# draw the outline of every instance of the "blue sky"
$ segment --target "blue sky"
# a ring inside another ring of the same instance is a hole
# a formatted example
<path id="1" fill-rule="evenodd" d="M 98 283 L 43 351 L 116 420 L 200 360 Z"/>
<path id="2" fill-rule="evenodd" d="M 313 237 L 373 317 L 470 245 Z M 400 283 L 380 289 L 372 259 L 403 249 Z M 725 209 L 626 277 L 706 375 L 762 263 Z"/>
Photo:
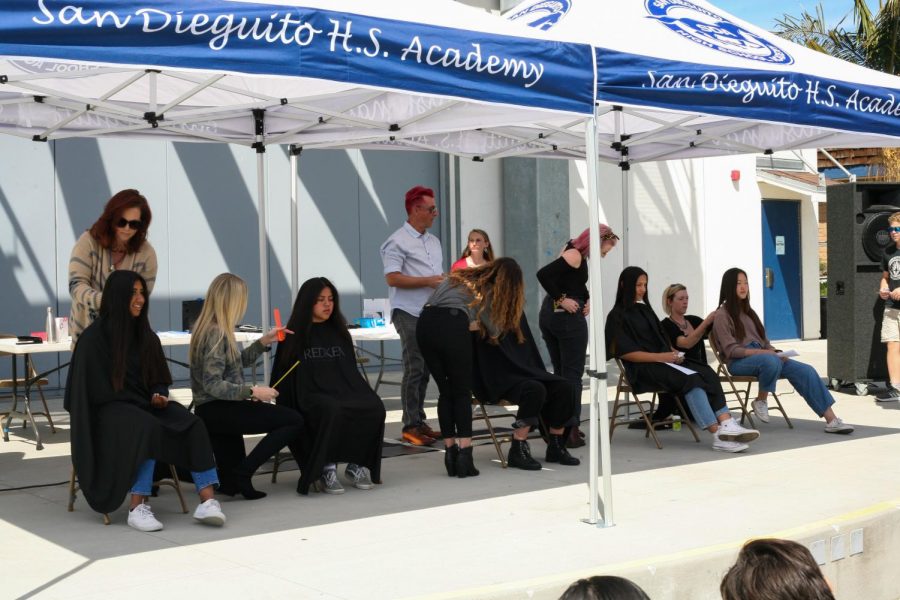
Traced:
<path id="1" fill-rule="evenodd" d="M 785 13 L 798 17 L 804 10 L 812 14 L 819 2 L 807 0 L 708 0 L 714 5 L 730 13 L 765 29 L 770 30 L 775 29 L 776 21 Z M 823 0 L 821 3 L 825 11 L 826 18 L 830 24 L 834 25 L 845 15 L 852 12 L 853 4 L 852 0 Z M 877 10 L 877 0 L 869 0 L 869 7 Z M 845 24 L 852 22 L 849 17 Z"/>

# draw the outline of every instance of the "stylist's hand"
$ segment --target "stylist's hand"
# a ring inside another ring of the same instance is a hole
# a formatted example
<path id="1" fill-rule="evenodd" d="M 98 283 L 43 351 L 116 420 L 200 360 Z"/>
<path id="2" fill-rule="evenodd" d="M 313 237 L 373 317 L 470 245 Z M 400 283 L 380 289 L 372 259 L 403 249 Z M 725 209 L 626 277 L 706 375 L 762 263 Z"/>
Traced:
<path id="1" fill-rule="evenodd" d="M 165 408 L 168 402 L 168 398 L 157 393 L 151 397 L 151 407 L 160 409 Z"/>
<path id="2" fill-rule="evenodd" d="M 881 288 L 879 291 L 879 296 L 882 300 L 886 300 L 890 297 L 891 293 L 889 288 Z"/>
<path id="3" fill-rule="evenodd" d="M 446 276 L 444 273 L 439 275 L 435 275 L 428 278 L 427 286 L 433 288 L 437 288 L 445 278 Z"/>
<path id="4" fill-rule="evenodd" d="M 899 287 L 889 292 L 889 295 L 891 299 L 896 301 L 900 301 L 900 287 Z"/>
<path id="5" fill-rule="evenodd" d="M 270 331 L 259 338 L 260 343 L 266 346 L 270 345 L 277 341 L 279 332 L 283 332 L 287 334 L 293 334 L 293 331 L 289 330 L 285 327 L 278 327 L 270 329 Z"/>
<path id="6" fill-rule="evenodd" d="M 590 312 L 590 301 L 588 300 L 585 304 L 583 310 L 582 309 L 583 314 L 585 317 L 589 316 Z"/>
<path id="7" fill-rule="evenodd" d="M 557 304 L 567 312 L 573 314 L 577 313 L 580 308 L 578 301 L 570 298 L 565 298 Z"/>
<path id="8" fill-rule="evenodd" d="M 260 401 L 269 403 L 279 396 L 279 392 L 273 388 L 265 386 L 254 386 L 251 388 L 252 392 L 251 401 Z"/>

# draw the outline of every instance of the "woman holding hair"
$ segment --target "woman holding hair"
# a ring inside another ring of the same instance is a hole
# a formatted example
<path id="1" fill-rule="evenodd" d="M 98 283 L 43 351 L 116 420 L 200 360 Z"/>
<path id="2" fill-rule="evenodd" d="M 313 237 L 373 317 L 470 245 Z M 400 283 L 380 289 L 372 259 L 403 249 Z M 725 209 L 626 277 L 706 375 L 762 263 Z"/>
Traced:
<path id="1" fill-rule="evenodd" d="M 709 366 L 685 355 L 673 347 L 654 311 L 645 303 L 648 281 L 647 273 L 638 267 L 631 266 L 624 269 L 619 278 L 615 304 L 607 317 L 606 328 L 607 355 L 621 359 L 629 382 L 637 394 L 652 389 L 660 389 L 684 397 L 697 424 L 713 435 L 712 450 L 727 452 L 740 452 L 748 448 L 746 443 L 758 439 L 759 431 L 741 427 L 729 413 L 719 379 Z M 673 367 L 674 363 L 695 372 L 689 374 Z"/>
<path id="2" fill-rule="evenodd" d="M 782 377 L 786 378 L 818 416 L 826 420 L 825 433 L 849 434 L 855 429 L 837 417 L 832 407 L 835 401 L 815 370 L 807 364 L 781 356 L 766 337 L 765 329 L 757 314 L 750 306 L 747 274 L 739 268 L 731 268 L 723 274 L 719 298 L 720 306 L 715 315 L 713 331 L 718 348 L 725 358 L 730 372 L 734 375 L 749 375 L 759 378 L 758 397 L 750 403 L 754 413 L 765 423 L 769 422 L 767 400 L 768 394 L 775 391 L 778 379 Z"/>
<path id="3" fill-rule="evenodd" d="M 336 287 L 324 276 L 308 279 L 300 288 L 286 327 L 294 334 L 278 345 L 271 381 L 279 382 L 277 404 L 303 415 L 308 443 L 306 462 L 302 469 L 298 492 L 305 495 L 313 482 L 319 491 L 334 494 L 344 493 L 344 489 L 337 478 L 337 462 L 348 462 L 344 475 L 359 489 L 368 490 L 373 488 L 373 481 L 379 483 L 385 416 L 384 405 L 357 368 L 356 356 L 345 319 L 340 310 L 339 296 Z"/>
<path id="4" fill-rule="evenodd" d="M 97 316 L 101 305 L 103 289 L 110 274 L 116 270 L 129 270 L 141 274 L 146 282 L 148 295 L 152 290 L 157 276 L 157 258 L 154 249 L 146 238 L 152 215 L 146 199 L 135 189 L 126 189 L 117 193 L 109 199 L 100 217 L 77 241 L 71 253 L 69 264 L 69 290 L 72 300 L 69 322 L 69 330 L 74 343 Z"/>
<path id="5" fill-rule="evenodd" d="M 155 462 L 160 461 L 190 469 L 201 502 L 194 513 L 194 518 L 208 525 L 223 525 L 226 519 L 213 493 L 218 482 L 213 455 L 204 423 L 177 402 L 170 402 L 168 388 L 172 381 L 158 337 L 151 328 L 148 319 L 148 287 L 141 274 L 119 269 L 110 274 L 106 281 L 97 319 L 84 332 L 74 350 L 67 380 L 64 405 L 71 416 L 72 461 L 82 490 L 90 506 L 100 513 L 110 513 L 118 507 L 130 488 L 131 496 L 128 525 L 141 531 L 157 531 L 163 528 L 146 501 L 151 492 Z"/>
<path id="6" fill-rule="evenodd" d="M 521 269 L 516 261 L 510 258 L 500 258 L 479 267 L 452 272 L 435 290 L 425 305 L 417 326 L 417 339 L 429 370 L 439 388 L 438 417 L 445 446 L 445 465 L 448 476 L 462 478 L 480 474 L 474 466 L 471 443 L 472 433 L 471 390 L 473 373 L 472 332 L 491 343 L 497 344 L 499 337 L 512 334 L 519 341 L 523 340 L 519 325 L 524 305 L 524 284 Z"/>
<path id="7" fill-rule="evenodd" d="M 541 306 L 539 316 L 539 327 L 550 356 L 554 373 L 571 382 L 576 399 L 576 411 L 569 423 L 567 446 L 571 448 L 583 446 L 585 442 L 579 428 L 581 412 L 581 393 L 588 339 L 588 326 L 585 318 L 589 313 L 588 272 L 587 261 L 590 251 L 590 229 L 585 229 L 579 236 L 568 241 L 557 259 L 537 271 L 537 277 L 546 294 Z M 615 246 L 619 238 L 608 225 L 600 224 L 600 249 L 602 258 Z"/>
<path id="8" fill-rule="evenodd" d="M 462 269 L 475 267 L 483 265 L 494 260 L 494 254 L 488 234 L 484 230 L 478 229 L 474 229 L 469 232 L 467 245 L 461 256 L 451 267 L 451 272 Z"/>
<path id="9" fill-rule="evenodd" d="M 279 394 L 273 388 L 245 383 L 242 369 L 253 365 L 261 353 L 268 350 L 283 328 L 271 330 L 242 351 L 238 350 L 234 335 L 235 326 L 245 313 L 247 302 L 247 285 L 241 278 L 225 272 L 216 277 L 211 283 L 193 331 L 189 350 L 191 382 L 196 414 L 202 418 L 209 432 L 222 485 L 219 492 L 231 496 L 239 493 L 248 500 L 263 498 L 267 494 L 254 489 L 251 478 L 257 469 L 284 446 L 288 446 L 298 464 L 302 466 L 301 453 L 302 417 L 295 411 L 270 404 Z M 243 434 L 266 434 L 249 454 L 245 456 Z"/>

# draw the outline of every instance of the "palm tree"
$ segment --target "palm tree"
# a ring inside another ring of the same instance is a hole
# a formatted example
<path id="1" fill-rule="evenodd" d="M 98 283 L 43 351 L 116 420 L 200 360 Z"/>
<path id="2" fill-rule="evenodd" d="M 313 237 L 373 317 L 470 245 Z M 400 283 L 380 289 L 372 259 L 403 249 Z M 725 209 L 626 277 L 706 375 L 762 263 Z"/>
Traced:
<path id="1" fill-rule="evenodd" d="M 814 15 L 805 11 L 798 17 L 785 14 L 777 22 L 775 34 L 810 48 L 864 66 L 896 75 L 900 73 L 900 50 L 897 45 L 900 40 L 900 0 L 879 0 L 878 12 L 873 15 L 866 0 L 853 0 L 853 11 L 832 28 L 826 23 L 822 4 L 817 5 Z M 852 14 L 852 25 L 845 27 L 845 22 Z"/>

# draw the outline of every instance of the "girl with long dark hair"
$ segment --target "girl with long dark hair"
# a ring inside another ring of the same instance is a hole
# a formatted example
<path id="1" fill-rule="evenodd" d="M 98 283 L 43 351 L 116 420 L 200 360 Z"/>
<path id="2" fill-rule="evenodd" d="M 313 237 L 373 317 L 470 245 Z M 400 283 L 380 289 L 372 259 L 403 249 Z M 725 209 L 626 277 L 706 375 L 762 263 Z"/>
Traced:
<path id="1" fill-rule="evenodd" d="M 105 513 L 115 510 L 130 487 L 131 497 L 128 525 L 142 531 L 156 531 L 164 528 L 145 501 L 150 494 L 156 460 L 190 469 L 201 501 L 194 514 L 196 520 L 213 525 L 224 525 L 225 516 L 214 496 L 214 488 L 218 483 L 213 455 L 204 423 L 177 402 L 170 402 L 168 388 L 172 381 L 159 340 L 148 321 L 148 287 L 142 276 L 132 271 L 115 271 L 107 278 L 98 317 L 84 332 L 74 350 L 65 391 L 65 407 L 71 416 L 71 440 L 73 464 L 86 499 L 94 510 Z"/>
<path id="2" fill-rule="evenodd" d="M 358 489 L 368 490 L 381 481 L 380 475 L 382 443 L 384 435 L 385 409 L 380 397 L 371 389 L 357 368 L 356 357 L 345 319 L 340 310 L 339 294 L 335 286 L 325 277 L 314 277 L 303 283 L 297 295 L 287 327 L 293 333 L 277 349 L 272 377 L 273 382 L 281 381 L 278 385 L 278 404 L 303 415 L 308 443 L 306 463 L 302 468 L 298 492 L 305 495 L 313 483 L 318 491 L 333 494 L 343 493 L 344 489 L 337 477 L 337 462 L 348 462 L 344 475 Z"/>
<path id="3" fill-rule="evenodd" d="M 732 417 L 728 409 L 719 379 L 708 365 L 687 356 L 675 349 L 652 308 L 646 302 L 648 275 L 642 268 L 631 266 L 623 270 L 619 278 L 615 304 L 607 318 L 605 331 L 608 356 L 621 359 L 629 382 L 636 393 L 660 389 L 684 397 L 697 424 L 713 435 L 712 450 L 727 452 L 740 452 L 748 448 L 746 443 L 759 438 L 759 431 L 741 427 Z M 680 365 L 694 372 L 689 374 L 671 365 Z"/>
<path id="4" fill-rule="evenodd" d="M 451 268 L 451 272 L 463 269 L 481 266 L 494 260 L 494 254 L 490 239 L 486 231 L 479 229 L 474 229 L 469 232 L 466 247 L 457 261 L 452 264 Z"/>
<path id="5" fill-rule="evenodd" d="M 503 257 L 478 267 L 453 271 L 437 288 L 425 304 L 417 325 L 417 339 L 429 370 L 439 387 L 438 417 L 445 448 L 445 466 L 448 476 L 462 478 L 480 474 L 474 465 L 471 445 L 472 437 L 471 391 L 473 372 L 473 331 L 496 344 L 500 336 L 513 335 L 519 342 L 523 339 L 520 324 L 524 303 L 524 283 L 521 269 L 514 259 Z"/>
<path id="6" fill-rule="evenodd" d="M 809 365 L 780 355 L 766 337 L 765 327 L 750 305 L 747 273 L 738 268 L 730 268 L 722 275 L 719 300 L 720 306 L 716 313 L 713 325 L 713 335 L 720 351 L 726 359 L 728 368 L 733 375 L 748 375 L 757 377 L 759 381 L 757 398 L 751 402 L 751 408 L 762 422 L 769 422 L 767 399 L 769 393 L 774 392 L 779 378 L 786 378 L 818 416 L 826 420 L 825 433 L 849 434 L 854 430 L 853 426 L 843 422 L 835 413 L 832 407 L 835 401 L 816 371 Z"/>
<path id="7" fill-rule="evenodd" d="M 568 241 L 556 259 L 537 271 L 537 278 L 547 294 L 542 303 L 539 315 L 539 327 L 550 356 L 554 373 L 571 382 L 575 401 L 575 413 L 568 424 L 567 446 L 571 448 L 584 446 L 583 435 L 580 430 L 582 380 L 588 341 L 588 328 L 586 318 L 589 314 L 588 271 L 587 261 L 590 253 L 590 229 L 585 229 L 580 235 Z M 619 238 L 608 225 L 599 224 L 601 258 L 614 248 Z"/>

